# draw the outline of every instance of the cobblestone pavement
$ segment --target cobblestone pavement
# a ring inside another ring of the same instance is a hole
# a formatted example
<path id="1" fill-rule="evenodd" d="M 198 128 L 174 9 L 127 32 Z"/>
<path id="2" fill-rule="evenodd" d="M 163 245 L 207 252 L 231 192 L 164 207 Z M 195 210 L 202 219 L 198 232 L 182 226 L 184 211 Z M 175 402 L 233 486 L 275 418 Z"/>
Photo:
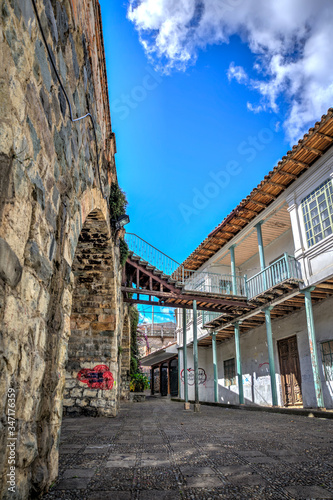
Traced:
<path id="1" fill-rule="evenodd" d="M 299 416 L 203 406 L 200 413 L 184 412 L 183 404 L 164 399 L 149 398 L 146 402 L 122 404 L 118 417 L 112 419 L 102 418 L 65 418 L 63 425 L 60 448 L 59 478 L 44 499 L 115 500 L 242 499 L 333 499 L 333 421 Z"/>

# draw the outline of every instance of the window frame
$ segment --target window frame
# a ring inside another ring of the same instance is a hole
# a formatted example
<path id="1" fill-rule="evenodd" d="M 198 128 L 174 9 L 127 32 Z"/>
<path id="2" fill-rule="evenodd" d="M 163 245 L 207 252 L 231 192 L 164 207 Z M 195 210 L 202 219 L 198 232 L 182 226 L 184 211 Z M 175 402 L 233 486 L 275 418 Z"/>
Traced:
<path id="1" fill-rule="evenodd" d="M 236 385 L 236 369 L 235 358 L 230 358 L 228 359 L 223 361 L 224 377 L 224 383 L 225 387 L 229 387 L 235 385 Z M 233 375 L 230 377 L 231 373 Z"/>
<path id="2" fill-rule="evenodd" d="M 308 249 L 312 249 L 316 245 L 333 235 L 333 178 L 330 176 L 322 180 L 318 186 L 300 200 L 300 213 L 302 218 L 305 241 Z M 327 217 L 323 220 L 322 215 L 327 211 Z M 326 207 L 320 210 L 322 203 L 326 203 Z M 325 228 L 324 223 L 329 220 L 329 223 Z M 329 229 L 330 233 L 325 235 L 325 232 Z M 319 235 L 321 239 L 317 239 Z M 316 233 L 316 228 L 319 228 Z"/>

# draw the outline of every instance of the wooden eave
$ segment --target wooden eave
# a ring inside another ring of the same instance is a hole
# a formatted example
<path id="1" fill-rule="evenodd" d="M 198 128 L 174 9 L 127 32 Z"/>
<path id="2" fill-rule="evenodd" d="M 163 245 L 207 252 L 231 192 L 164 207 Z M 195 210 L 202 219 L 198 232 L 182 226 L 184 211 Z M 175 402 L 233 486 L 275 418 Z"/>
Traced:
<path id="1" fill-rule="evenodd" d="M 264 210 L 305 171 L 333 145 L 333 107 L 326 113 L 303 137 L 278 163 L 264 178 L 258 186 L 223 220 L 182 264 L 186 269 L 197 270 L 259 214 Z"/>

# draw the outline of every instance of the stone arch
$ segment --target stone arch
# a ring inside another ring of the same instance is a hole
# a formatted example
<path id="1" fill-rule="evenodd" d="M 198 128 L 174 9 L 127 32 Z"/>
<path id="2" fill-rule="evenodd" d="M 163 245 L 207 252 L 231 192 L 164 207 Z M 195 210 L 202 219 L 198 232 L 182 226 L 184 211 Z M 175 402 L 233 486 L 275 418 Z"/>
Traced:
<path id="1" fill-rule="evenodd" d="M 115 270 L 113 250 L 110 239 L 110 232 L 103 213 L 100 209 L 94 209 L 87 216 L 80 232 L 72 266 L 72 272 L 74 280 L 70 321 L 70 330 L 66 368 L 66 376 L 63 407 L 65 414 L 77 415 L 106 416 L 115 416 L 117 410 L 118 390 L 118 346 L 117 323 L 117 278 Z"/>

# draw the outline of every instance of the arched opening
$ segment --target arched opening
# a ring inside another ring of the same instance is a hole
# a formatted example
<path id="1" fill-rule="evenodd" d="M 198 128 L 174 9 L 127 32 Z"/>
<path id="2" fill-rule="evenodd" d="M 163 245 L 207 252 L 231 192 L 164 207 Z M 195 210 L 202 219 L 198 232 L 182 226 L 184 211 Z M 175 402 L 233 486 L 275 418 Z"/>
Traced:
<path id="1" fill-rule="evenodd" d="M 74 288 L 72 300 L 71 322 L 71 332 L 68 343 L 68 357 L 66 369 L 66 377 L 63 406 L 65 415 L 115 416 L 117 411 L 118 391 L 118 344 L 116 332 L 117 311 L 116 300 L 116 282 L 113 261 L 112 247 L 107 225 L 101 210 L 94 210 L 88 216 L 81 231 L 73 262 L 72 269 L 74 277 Z"/>

